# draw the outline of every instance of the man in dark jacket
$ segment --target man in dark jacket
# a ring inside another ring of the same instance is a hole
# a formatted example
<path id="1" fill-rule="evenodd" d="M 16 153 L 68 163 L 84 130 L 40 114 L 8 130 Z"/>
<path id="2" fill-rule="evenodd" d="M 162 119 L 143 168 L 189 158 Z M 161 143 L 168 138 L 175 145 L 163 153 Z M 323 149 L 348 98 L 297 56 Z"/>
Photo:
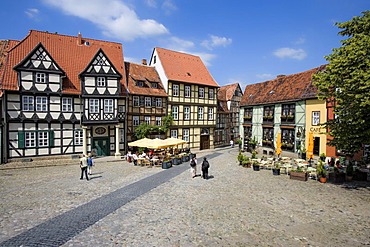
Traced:
<path id="1" fill-rule="evenodd" d="M 204 161 L 203 159 L 201 170 L 202 168 L 202 178 L 204 179 L 208 179 L 208 172 L 209 166 L 210 168 L 209 162 L 208 162 L 206 157 L 204 157 Z"/>

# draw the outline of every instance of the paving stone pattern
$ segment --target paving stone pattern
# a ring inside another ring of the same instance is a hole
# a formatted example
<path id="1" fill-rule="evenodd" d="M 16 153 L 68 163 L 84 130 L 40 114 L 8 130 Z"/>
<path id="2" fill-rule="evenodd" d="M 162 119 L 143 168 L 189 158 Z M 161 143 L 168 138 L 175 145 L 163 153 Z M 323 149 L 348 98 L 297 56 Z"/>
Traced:
<path id="1" fill-rule="evenodd" d="M 218 149 L 197 153 L 199 164 L 206 155 L 210 163 L 210 179 L 192 178 L 189 169 L 189 162 L 166 170 L 159 168 L 136 167 L 123 161 L 97 159 L 90 181 L 79 180 L 80 170 L 76 161 L 62 166 L 13 169 L 16 165 L 0 170 L 1 201 L 0 206 L 0 246 L 253 246 L 363 246 L 370 245 L 370 213 L 368 208 L 370 201 L 370 185 L 366 183 L 348 183 L 341 185 L 321 184 L 313 180 L 305 182 L 290 180 L 287 175 L 273 176 L 271 171 L 263 170 L 258 172 L 238 166 L 236 160 L 237 148 Z"/>

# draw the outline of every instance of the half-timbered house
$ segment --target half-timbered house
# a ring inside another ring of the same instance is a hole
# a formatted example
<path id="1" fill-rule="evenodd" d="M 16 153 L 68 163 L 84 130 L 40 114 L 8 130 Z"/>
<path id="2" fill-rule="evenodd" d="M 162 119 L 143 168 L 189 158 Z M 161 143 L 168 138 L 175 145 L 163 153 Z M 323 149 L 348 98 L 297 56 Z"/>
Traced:
<path id="1" fill-rule="evenodd" d="M 3 111 L 3 129 L 4 133 L 2 143 L 7 144 L 3 147 L 4 153 L 4 161 L 15 158 L 57 155 L 70 155 L 95 151 L 97 155 L 115 155 L 120 156 L 124 151 L 125 139 L 126 89 L 122 44 L 118 43 L 83 38 L 81 34 L 77 36 L 69 36 L 31 30 L 29 34 L 20 42 L 8 50 L 6 62 L 1 69 L 1 83 Z"/>
<path id="2" fill-rule="evenodd" d="M 217 93 L 217 116 L 216 127 L 214 137 L 214 143 L 215 147 L 229 145 L 230 141 L 231 140 L 235 141 L 235 138 L 239 138 L 240 116 L 239 118 L 240 110 L 240 102 L 243 94 L 239 83 L 236 83 L 224 86 L 221 86 Z"/>
<path id="3" fill-rule="evenodd" d="M 135 140 L 134 132 L 136 127 L 143 123 L 151 126 L 162 126 L 162 119 L 167 113 L 167 95 L 157 72 L 154 67 L 148 66 L 145 59 L 143 59 L 143 64 L 134 64 L 136 63 L 125 62 L 125 66 L 127 78 L 127 86 L 129 94 L 127 117 L 127 138 L 128 142 Z M 154 138 L 165 138 L 165 132 L 160 131 L 160 127 L 156 131 L 151 132 L 149 137 Z"/>
<path id="4" fill-rule="evenodd" d="M 218 85 L 209 72 L 199 56 L 174 51 L 161 48 L 154 48 L 149 64 L 155 67 L 168 95 L 168 112 L 172 114 L 174 120 L 170 130 L 171 137 L 180 138 L 188 142 L 191 148 L 208 149 L 214 147 L 213 135 L 215 130 L 216 123 L 217 93 Z"/>

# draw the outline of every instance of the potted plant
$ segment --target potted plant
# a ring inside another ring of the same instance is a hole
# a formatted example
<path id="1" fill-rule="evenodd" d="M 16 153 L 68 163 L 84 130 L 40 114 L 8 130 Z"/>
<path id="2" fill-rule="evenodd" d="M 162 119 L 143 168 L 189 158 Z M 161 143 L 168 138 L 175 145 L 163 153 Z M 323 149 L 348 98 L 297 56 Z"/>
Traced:
<path id="1" fill-rule="evenodd" d="M 255 151 L 257 150 L 253 150 L 252 153 L 252 157 L 250 158 L 255 159 L 256 159 L 257 152 Z"/>
<path id="2" fill-rule="evenodd" d="M 172 167 L 172 161 L 168 159 L 164 159 L 166 160 L 163 160 L 162 165 L 162 169 L 167 169 L 171 167 Z"/>
<path id="3" fill-rule="evenodd" d="M 326 156 L 326 154 L 325 153 L 321 153 L 320 156 L 320 160 L 324 162 L 325 162 Z"/>
<path id="4" fill-rule="evenodd" d="M 189 155 L 190 154 L 184 154 L 182 157 L 182 162 L 186 162 L 190 160 Z"/>
<path id="5" fill-rule="evenodd" d="M 275 162 L 272 168 L 272 171 L 273 175 L 280 175 L 280 162 L 277 162 L 273 161 Z"/>
<path id="6" fill-rule="evenodd" d="M 260 164 L 258 162 L 254 161 L 253 164 L 253 170 L 255 171 L 259 171 L 260 169 Z"/>
<path id="7" fill-rule="evenodd" d="M 182 159 L 177 155 L 175 155 L 172 159 L 172 164 L 175 165 L 180 165 L 182 163 Z"/>
<path id="8" fill-rule="evenodd" d="M 300 152 L 301 150 L 301 159 L 307 160 L 306 159 L 306 152 L 307 152 L 304 144 L 303 146 L 302 144 L 301 148 Z"/>
<path id="9" fill-rule="evenodd" d="M 324 167 L 323 161 L 321 160 L 319 160 L 319 163 L 317 165 L 316 172 L 320 182 L 322 183 L 326 183 L 327 179 L 326 177 L 327 173 L 326 169 Z"/>
<path id="10" fill-rule="evenodd" d="M 290 179 L 302 181 L 307 181 L 308 179 L 308 173 L 305 171 L 300 167 L 297 167 L 299 168 L 290 171 Z"/>
<path id="11" fill-rule="evenodd" d="M 248 144 L 251 148 L 251 150 L 254 150 L 256 148 L 257 144 L 257 141 L 254 136 L 253 139 L 249 140 Z"/>
<path id="12" fill-rule="evenodd" d="M 236 142 L 238 144 L 239 148 L 240 151 L 242 148 L 242 140 L 241 139 L 237 139 Z"/>
<path id="13" fill-rule="evenodd" d="M 249 157 L 245 156 L 243 156 L 242 165 L 243 167 L 250 168 L 251 166 L 251 162 Z"/>
<path id="14" fill-rule="evenodd" d="M 347 181 L 352 181 L 353 175 L 354 174 L 353 165 L 352 161 L 350 161 L 347 166 L 346 168 L 346 172 L 345 179 Z"/>
<path id="15" fill-rule="evenodd" d="M 242 165 L 242 162 L 244 158 L 244 156 L 240 150 L 239 151 L 239 155 L 238 153 L 237 159 L 239 163 L 239 165 Z"/>

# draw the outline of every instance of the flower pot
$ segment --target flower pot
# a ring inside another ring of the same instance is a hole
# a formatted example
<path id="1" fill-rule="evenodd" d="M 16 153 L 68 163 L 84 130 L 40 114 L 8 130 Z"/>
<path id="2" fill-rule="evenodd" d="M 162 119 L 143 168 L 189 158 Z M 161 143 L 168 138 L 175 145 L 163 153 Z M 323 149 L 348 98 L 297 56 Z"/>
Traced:
<path id="1" fill-rule="evenodd" d="M 308 179 L 308 173 L 306 172 L 292 172 L 291 170 L 290 175 L 290 179 L 302 181 L 307 181 Z"/>
<path id="2" fill-rule="evenodd" d="M 179 158 L 173 158 L 172 160 L 172 164 L 175 165 L 180 165 L 181 163 L 181 159 Z"/>
<path id="3" fill-rule="evenodd" d="M 188 155 L 184 155 L 183 157 L 182 155 L 182 162 L 186 162 L 190 160 Z"/>
<path id="4" fill-rule="evenodd" d="M 272 171 L 273 175 L 280 175 L 280 168 L 273 168 Z"/>
<path id="5" fill-rule="evenodd" d="M 172 167 L 172 162 L 170 161 L 163 161 L 162 164 L 162 169 L 167 169 L 171 167 Z"/>
<path id="6" fill-rule="evenodd" d="M 260 166 L 256 165 L 253 165 L 253 170 L 255 171 L 259 171 L 260 170 Z"/>
<path id="7" fill-rule="evenodd" d="M 327 179 L 326 177 L 320 177 L 319 180 L 321 183 L 326 183 Z"/>

